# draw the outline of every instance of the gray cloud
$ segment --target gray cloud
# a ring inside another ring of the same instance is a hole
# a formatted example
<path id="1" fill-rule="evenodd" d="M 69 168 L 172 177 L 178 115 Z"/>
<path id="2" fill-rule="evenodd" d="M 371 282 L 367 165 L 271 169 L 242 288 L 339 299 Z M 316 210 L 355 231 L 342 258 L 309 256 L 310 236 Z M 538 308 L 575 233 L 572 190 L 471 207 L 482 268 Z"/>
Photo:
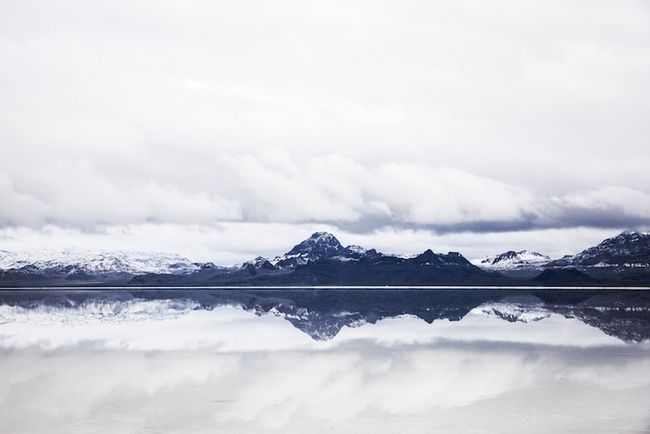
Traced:
<path id="1" fill-rule="evenodd" d="M 606 187 L 562 196 L 550 195 L 458 169 L 435 167 L 404 161 L 367 165 L 340 155 L 318 156 L 299 161 L 278 150 L 257 156 L 249 154 L 219 154 L 203 157 L 198 168 L 195 161 L 175 161 L 152 157 L 157 169 L 143 168 L 141 172 L 124 176 L 117 167 L 101 168 L 88 162 L 54 161 L 29 177 L 28 189 L 18 187 L 7 174 L 0 178 L 3 206 L 0 210 L 0 221 L 6 225 L 38 227 L 47 224 L 87 228 L 111 224 L 176 223 L 211 225 L 229 221 L 268 223 L 309 223 L 333 225 L 351 231 L 368 232 L 386 227 L 428 229 L 443 233 L 468 231 L 483 232 L 588 226 L 603 228 L 636 227 L 650 222 L 650 194 L 628 187 Z"/>
<path id="2" fill-rule="evenodd" d="M 523 232 L 560 228 L 642 228 L 650 225 L 650 125 L 650 33 L 648 4 L 631 0 L 613 8 L 609 2 L 551 2 L 524 6 L 509 2 L 436 4 L 425 2 L 336 2 L 310 6 L 294 1 L 261 4 L 196 2 L 191 5 L 169 2 L 89 5 L 72 0 L 57 4 L 32 0 L 0 4 L 0 227 L 41 229 L 47 225 L 86 231 L 154 224 L 191 225 L 213 228 L 230 222 L 329 226 L 360 235 L 385 230 L 449 233 Z"/>

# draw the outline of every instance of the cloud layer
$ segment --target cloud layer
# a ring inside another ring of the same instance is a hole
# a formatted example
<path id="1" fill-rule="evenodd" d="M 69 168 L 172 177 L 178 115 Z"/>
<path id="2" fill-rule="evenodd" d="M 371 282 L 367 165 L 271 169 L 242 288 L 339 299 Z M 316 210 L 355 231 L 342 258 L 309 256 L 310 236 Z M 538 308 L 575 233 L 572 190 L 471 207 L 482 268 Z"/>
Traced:
<path id="1" fill-rule="evenodd" d="M 8 175 L 0 173 L 1 208 L 0 221 L 4 226 L 28 226 L 36 228 L 49 224 L 89 229 L 111 225 L 154 223 L 194 224 L 211 226 L 224 222 L 282 223 L 321 223 L 363 232 L 388 227 L 432 229 L 439 232 L 470 231 L 479 232 L 588 226 L 610 228 L 644 226 L 650 218 L 650 195 L 641 189 L 622 186 L 605 186 L 558 195 L 534 191 L 524 185 L 512 185 L 497 179 L 443 166 L 437 167 L 406 161 L 397 161 L 367 165 L 340 155 L 318 156 L 299 161 L 280 150 L 258 154 L 219 154 L 202 157 L 200 164 L 193 168 L 194 161 L 154 160 L 160 167 L 154 170 L 144 167 L 137 172 L 121 173 L 119 168 L 100 168 L 87 161 L 52 160 L 45 167 L 26 173 L 27 185 L 21 187 Z"/>
<path id="2" fill-rule="evenodd" d="M 138 1 L 123 5 L 108 1 L 92 8 L 82 1 L 70 0 L 56 5 L 36 0 L 0 4 L 0 227 L 30 227 L 38 233 L 48 225 L 80 231 L 115 231 L 146 224 L 196 225 L 211 230 L 225 223 L 316 225 L 334 227 L 352 234 L 418 230 L 439 233 L 518 231 L 584 227 L 617 229 L 648 227 L 650 220 L 650 131 L 647 120 L 650 116 L 650 7 L 643 1 L 627 1 L 613 8 L 609 2 L 554 1 L 525 6 L 503 0 L 489 5 L 476 1 L 436 5 L 421 1 L 335 2 L 308 5 L 295 1 L 259 4 L 198 2 L 190 4 Z"/>

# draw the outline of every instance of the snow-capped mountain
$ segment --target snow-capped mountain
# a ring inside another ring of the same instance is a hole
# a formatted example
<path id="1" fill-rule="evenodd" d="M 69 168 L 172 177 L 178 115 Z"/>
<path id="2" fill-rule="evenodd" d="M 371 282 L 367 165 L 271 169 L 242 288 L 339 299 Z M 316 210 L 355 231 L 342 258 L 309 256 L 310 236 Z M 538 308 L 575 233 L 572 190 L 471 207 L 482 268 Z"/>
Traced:
<path id="1" fill-rule="evenodd" d="M 357 262 L 363 260 L 368 263 L 394 263 L 442 267 L 449 266 L 472 266 L 469 262 L 457 252 L 450 252 L 446 254 L 438 254 L 429 249 L 420 254 L 407 257 L 381 254 L 374 249 L 366 249 L 357 245 L 343 246 L 333 234 L 326 232 L 316 232 L 308 238 L 296 245 L 284 255 L 276 257 L 270 260 L 260 257 L 242 264 L 241 268 L 252 268 L 269 270 L 276 269 L 288 269 L 321 261 L 350 262 Z"/>
<path id="2" fill-rule="evenodd" d="M 254 259 L 243 263 L 240 268 L 249 269 L 260 269 L 273 270 L 277 270 L 277 267 L 270 261 L 266 258 L 259 256 Z"/>
<path id="3" fill-rule="evenodd" d="M 536 252 L 525 250 L 519 251 L 509 251 L 493 256 L 486 257 L 474 262 L 476 266 L 486 269 L 495 270 L 507 270 L 530 269 L 535 269 L 540 268 L 551 260 L 550 257 Z"/>
<path id="4" fill-rule="evenodd" d="M 341 255 L 345 249 L 333 234 L 326 232 L 316 232 L 306 239 L 293 247 L 290 251 L 286 253 L 286 256 L 290 256 L 303 255 L 307 257 L 319 258 L 322 257 L 332 257 Z"/>
<path id="5" fill-rule="evenodd" d="M 604 268 L 616 268 L 645 269 L 650 268 L 650 233 L 628 231 L 624 231 L 615 237 L 609 238 L 603 241 L 597 245 L 589 248 L 573 256 L 567 256 L 549 263 L 548 267 Z"/>
<path id="6" fill-rule="evenodd" d="M 20 253 L 0 251 L 0 270 L 24 270 L 32 273 L 43 272 L 83 273 L 96 274 L 124 273 L 136 275 L 149 273 L 166 274 L 186 274 L 201 269 L 201 264 L 193 263 L 188 259 L 175 254 L 116 251 L 91 251 L 72 249 L 66 249 L 61 251 L 46 250 Z"/>
<path id="7" fill-rule="evenodd" d="M 227 267 L 206 263 L 196 263 L 176 254 L 109 251 L 66 250 L 19 253 L 0 250 L 0 285 L 10 286 L 121 285 L 145 286 L 284 285 L 288 286 L 309 285 L 493 285 L 504 286 L 527 281 L 536 285 L 621 285 L 634 286 L 647 285 L 650 280 L 650 233 L 624 232 L 576 255 L 552 261 L 545 255 L 529 251 L 510 251 L 471 263 L 458 252 L 436 253 L 429 249 L 417 255 L 405 256 L 384 254 L 355 245 L 343 246 L 332 233 L 316 232 L 292 248 L 285 254 L 272 259 L 259 257 L 239 265 Z"/>
<path id="8" fill-rule="evenodd" d="M 278 256 L 270 260 L 259 256 L 255 260 L 244 263 L 241 267 L 250 267 L 251 265 L 258 269 L 270 269 L 273 267 L 277 269 L 293 268 L 300 265 L 305 265 L 310 262 L 315 262 L 321 260 L 338 260 L 343 261 L 358 260 L 370 253 L 371 254 L 377 254 L 375 250 L 369 251 L 357 245 L 343 246 L 333 234 L 326 232 L 315 232 L 308 238 L 296 245 L 284 255 Z"/>

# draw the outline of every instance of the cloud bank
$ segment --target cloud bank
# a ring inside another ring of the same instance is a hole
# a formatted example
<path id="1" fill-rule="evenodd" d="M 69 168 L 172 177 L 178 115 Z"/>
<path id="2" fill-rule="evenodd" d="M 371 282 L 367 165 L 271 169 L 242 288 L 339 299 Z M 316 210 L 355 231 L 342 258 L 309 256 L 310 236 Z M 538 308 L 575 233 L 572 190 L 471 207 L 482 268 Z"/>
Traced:
<path id="1" fill-rule="evenodd" d="M 608 228 L 633 227 L 646 224 L 650 218 L 650 194 L 636 188 L 620 186 L 606 186 L 560 195 L 536 192 L 522 186 L 448 167 L 433 167 L 406 161 L 395 161 L 369 166 L 339 155 L 328 155 L 297 161 L 281 150 L 256 156 L 249 154 L 221 154 L 204 157 L 198 167 L 161 162 L 162 168 L 146 180 L 148 170 L 144 168 L 131 179 L 124 179 L 118 171 L 94 168 L 87 162 L 51 161 L 46 168 L 27 175 L 34 184 L 28 189 L 19 188 L 8 175 L 0 173 L 1 208 L 0 221 L 5 226 L 25 226 L 37 228 L 49 224 L 87 229 L 116 225 L 155 223 L 190 224 L 213 226 L 223 222 L 277 223 L 312 223 L 336 226 L 358 232 L 366 232 L 387 227 L 429 229 L 439 232 L 479 232 L 576 227 L 582 226 Z"/>
<path id="2" fill-rule="evenodd" d="M 523 6 L 508 1 L 437 4 L 422 1 L 334 2 L 308 5 L 295 1 L 266 4 L 194 2 L 190 5 L 173 2 L 104 2 L 96 8 L 75 0 L 58 4 L 29 0 L 0 5 L 0 225 L 3 231 L 30 227 L 37 235 L 51 226 L 80 233 L 69 240 L 79 244 L 86 232 L 117 232 L 152 224 L 198 226 L 209 232 L 227 224 L 328 226 L 358 237 L 368 233 L 421 231 L 431 234 L 487 233 L 585 228 L 600 229 L 647 228 L 650 223 L 650 128 L 646 119 L 650 118 L 650 7 L 640 0 L 621 3 L 565 1 Z"/>

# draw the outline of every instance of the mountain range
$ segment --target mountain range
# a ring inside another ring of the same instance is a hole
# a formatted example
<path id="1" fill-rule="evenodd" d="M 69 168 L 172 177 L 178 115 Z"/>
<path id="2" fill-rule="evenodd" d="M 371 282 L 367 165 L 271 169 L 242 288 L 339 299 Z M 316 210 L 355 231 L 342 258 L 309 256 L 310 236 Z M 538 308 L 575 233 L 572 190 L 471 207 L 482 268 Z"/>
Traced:
<path id="1" fill-rule="evenodd" d="M 296 245 L 284 254 L 273 258 L 259 257 L 236 266 L 218 266 L 210 262 L 194 262 L 179 255 L 130 252 L 101 252 L 74 250 L 32 252 L 28 254 L 0 251 L 0 285 L 5 286 L 73 286 L 77 285 L 160 286 L 239 286 L 399 285 L 403 286 L 430 285 L 484 285 L 495 286 L 530 285 L 560 286 L 621 285 L 650 285 L 650 233 L 625 231 L 575 255 L 553 260 L 548 256 L 528 250 L 510 251 L 484 258 L 473 263 L 457 252 L 435 253 L 429 249 L 420 254 L 409 257 L 387 254 L 355 245 L 343 246 L 332 233 L 317 232 Z"/>

